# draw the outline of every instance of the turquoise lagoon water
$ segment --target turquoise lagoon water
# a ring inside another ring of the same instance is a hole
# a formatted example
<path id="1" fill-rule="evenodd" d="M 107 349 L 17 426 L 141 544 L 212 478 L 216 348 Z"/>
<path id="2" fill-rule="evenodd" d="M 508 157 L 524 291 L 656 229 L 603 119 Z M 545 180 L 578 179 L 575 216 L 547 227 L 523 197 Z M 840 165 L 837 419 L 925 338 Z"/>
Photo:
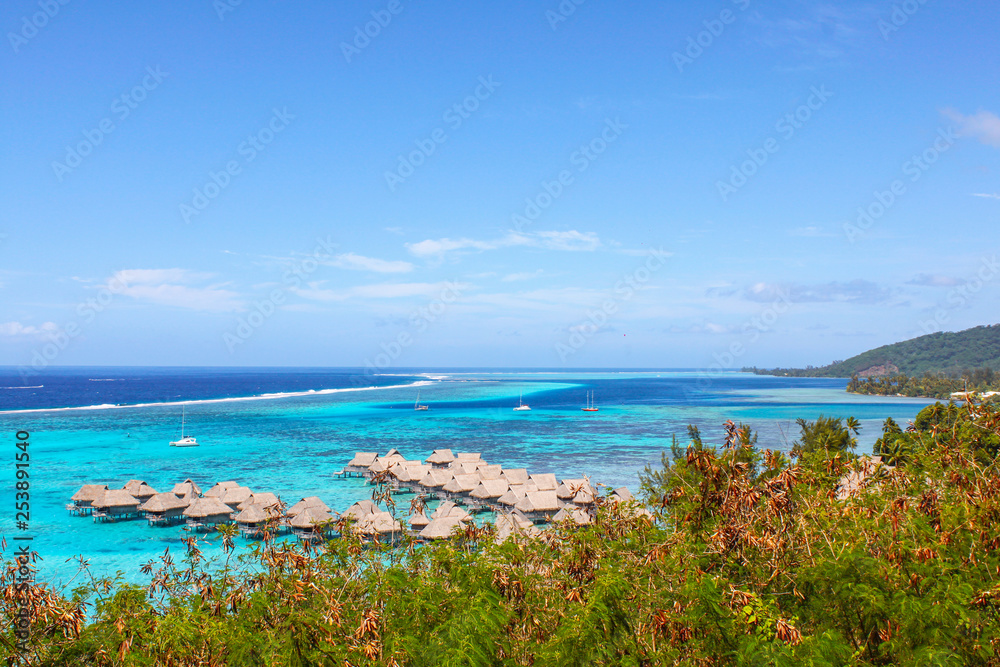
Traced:
<path id="1" fill-rule="evenodd" d="M 0 412 L 10 462 L 3 491 L 2 531 L 11 552 L 15 534 L 30 534 L 41 558 L 39 578 L 63 587 L 78 573 L 72 556 L 83 555 L 98 576 L 121 572 L 128 580 L 144 581 L 138 567 L 169 548 L 178 557 L 186 534 L 180 526 L 151 528 L 142 520 L 97 525 L 90 517 L 70 517 L 64 505 L 83 483 L 103 483 L 118 489 L 129 479 L 142 479 L 161 492 L 190 476 L 205 490 L 219 480 L 234 480 L 257 491 L 274 491 L 290 504 L 304 496 L 317 495 L 338 512 L 371 493 L 364 482 L 333 477 L 356 452 L 399 449 L 407 458 L 424 458 L 437 448 L 480 452 L 490 462 L 568 477 L 587 475 L 607 485 L 638 488 L 638 474 L 647 464 L 656 465 L 674 433 L 683 439 L 688 423 L 698 424 L 708 442 L 719 442 L 725 419 L 746 423 L 760 433 L 759 446 L 787 450 L 797 435 L 795 419 L 828 415 L 857 417 L 863 425 L 859 451 L 870 451 L 886 416 L 905 424 L 928 401 L 849 395 L 842 380 L 764 377 L 738 373 L 650 372 L 439 372 L 397 377 L 395 386 L 248 400 L 187 400 L 187 431 L 196 435 L 201 447 L 182 449 L 167 446 L 179 435 L 180 408 L 177 402 L 125 407 Z M 19 430 L 31 432 L 31 530 L 21 533 L 14 528 L 14 433 Z M 599 413 L 581 413 L 587 390 L 594 390 Z M 208 555 L 219 554 L 218 538 L 204 536 L 202 546 Z M 418 391 L 431 410 L 417 413 L 412 408 Z M 521 393 L 532 412 L 512 412 Z"/>

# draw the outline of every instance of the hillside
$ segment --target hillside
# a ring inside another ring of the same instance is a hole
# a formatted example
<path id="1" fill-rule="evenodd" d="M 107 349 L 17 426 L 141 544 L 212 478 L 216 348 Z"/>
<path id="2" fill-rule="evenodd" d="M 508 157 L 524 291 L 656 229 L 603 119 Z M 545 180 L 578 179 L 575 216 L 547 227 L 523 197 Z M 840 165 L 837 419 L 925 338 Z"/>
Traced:
<path id="1" fill-rule="evenodd" d="M 835 362 L 826 366 L 803 369 L 775 369 L 771 370 L 747 369 L 760 374 L 790 375 L 808 377 L 834 377 L 906 375 L 917 376 L 927 373 L 954 375 L 965 369 L 989 368 L 1000 372 L 1000 325 L 985 325 L 958 332 L 941 332 L 922 336 L 909 340 L 876 348 L 842 361 Z"/>

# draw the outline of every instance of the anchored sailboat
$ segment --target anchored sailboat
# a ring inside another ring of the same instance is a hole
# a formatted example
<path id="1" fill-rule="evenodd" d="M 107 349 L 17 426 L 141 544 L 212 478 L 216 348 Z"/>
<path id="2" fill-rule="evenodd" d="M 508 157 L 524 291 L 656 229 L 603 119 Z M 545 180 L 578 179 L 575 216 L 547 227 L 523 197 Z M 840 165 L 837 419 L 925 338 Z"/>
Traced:
<path id="1" fill-rule="evenodd" d="M 593 396 L 593 390 L 587 392 L 587 403 L 586 407 L 581 408 L 582 411 L 587 412 L 597 412 L 598 408 L 594 405 Z"/>
<path id="2" fill-rule="evenodd" d="M 190 447 L 199 446 L 194 436 L 184 436 L 185 418 L 185 413 L 183 405 L 182 407 L 182 431 L 181 438 L 177 441 L 169 442 L 170 446 L 181 447 Z"/>
<path id="3" fill-rule="evenodd" d="M 429 410 L 429 406 L 425 404 L 424 405 L 420 404 L 420 394 L 418 389 L 418 393 L 414 408 L 415 411 L 425 411 Z"/>
<path id="4" fill-rule="evenodd" d="M 522 398 L 524 394 L 519 394 L 519 405 L 512 410 L 517 411 L 529 411 L 532 409 L 526 404 L 524 404 Z"/>

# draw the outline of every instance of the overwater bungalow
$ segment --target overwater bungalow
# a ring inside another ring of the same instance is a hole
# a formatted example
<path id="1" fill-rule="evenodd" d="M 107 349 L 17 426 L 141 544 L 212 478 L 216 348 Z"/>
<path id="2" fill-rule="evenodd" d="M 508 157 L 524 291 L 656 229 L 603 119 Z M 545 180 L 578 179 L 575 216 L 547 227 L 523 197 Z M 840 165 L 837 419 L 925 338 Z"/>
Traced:
<path id="1" fill-rule="evenodd" d="M 515 509 L 519 510 L 529 519 L 535 522 L 544 522 L 550 520 L 561 508 L 559 501 L 554 489 L 552 490 L 540 490 L 527 493 L 524 497 L 515 504 Z"/>
<path id="2" fill-rule="evenodd" d="M 358 521 L 370 515 L 381 511 L 379 507 L 371 500 L 365 499 L 353 504 L 340 516 Z"/>
<path id="3" fill-rule="evenodd" d="M 588 480 L 584 478 L 576 479 L 564 479 L 560 485 L 556 489 L 557 496 L 560 500 L 571 501 L 585 485 L 589 486 Z"/>
<path id="4" fill-rule="evenodd" d="M 481 453 L 475 452 L 476 453 L 466 452 L 460 452 L 455 455 L 455 459 L 454 463 L 465 461 L 482 461 L 482 457 Z"/>
<path id="5" fill-rule="evenodd" d="M 471 460 L 466 460 L 460 461 L 456 460 L 450 467 L 451 472 L 456 475 L 461 474 L 476 474 L 482 462 Z"/>
<path id="6" fill-rule="evenodd" d="M 373 539 L 394 543 L 400 539 L 404 532 L 402 524 L 392 516 L 389 512 L 379 511 L 366 516 L 353 525 L 353 529 L 364 538 Z"/>
<path id="7" fill-rule="evenodd" d="M 496 534 L 495 538 L 498 543 L 502 542 L 513 536 L 534 536 L 540 533 L 539 529 L 529 520 L 517 511 L 512 512 L 502 512 L 498 514 L 495 523 Z"/>
<path id="8" fill-rule="evenodd" d="M 464 520 L 471 520 L 472 516 L 462 507 L 451 501 L 445 501 L 431 514 L 431 521 L 438 519 L 449 517 L 457 517 Z"/>
<path id="9" fill-rule="evenodd" d="M 511 485 L 527 484 L 529 480 L 529 476 L 527 470 L 523 468 L 518 469 L 504 469 L 503 471 L 502 478 L 504 479 Z"/>
<path id="10" fill-rule="evenodd" d="M 65 507 L 73 514 L 81 515 L 81 516 L 90 514 L 93 510 L 93 501 L 101 497 L 108 489 L 108 485 L 96 484 L 84 484 L 71 498 L 71 503 Z"/>
<path id="11" fill-rule="evenodd" d="M 498 464 L 484 464 L 479 465 L 476 472 L 482 480 L 496 480 L 501 478 L 503 473 L 502 466 Z"/>
<path id="12" fill-rule="evenodd" d="M 466 496 L 479 485 L 480 480 L 479 476 L 475 474 L 455 474 L 448 483 L 443 486 L 441 490 L 445 493 L 448 498 L 453 498 Z"/>
<path id="13" fill-rule="evenodd" d="M 253 494 L 252 490 L 247 487 L 238 486 L 226 490 L 224 494 L 220 497 L 221 501 L 235 511 L 240 504 L 250 499 Z"/>
<path id="14" fill-rule="evenodd" d="M 186 479 L 185 481 L 174 485 L 172 492 L 175 495 L 182 498 L 187 497 L 191 497 L 191 499 L 201 496 L 202 492 L 201 488 L 196 483 L 190 479 Z"/>
<path id="15" fill-rule="evenodd" d="M 123 489 L 117 490 L 107 490 L 98 498 L 92 502 L 93 510 L 92 515 L 95 521 L 114 521 L 124 519 L 136 518 L 140 515 L 139 508 L 140 501 Z"/>
<path id="16" fill-rule="evenodd" d="M 409 519 L 409 522 L 411 529 L 418 532 L 430 523 L 430 518 L 426 516 L 425 511 L 420 511 L 412 514 Z"/>
<path id="17" fill-rule="evenodd" d="M 330 512 L 330 508 L 317 496 L 313 496 L 311 497 L 303 498 L 286 510 L 286 514 L 288 517 L 292 517 L 296 516 L 306 509 L 315 507 L 320 509 L 325 512 Z"/>
<path id="18" fill-rule="evenodd" d="M 580 486 L 577 492 L 572 499 L 572 503 L 577 506 L 589 506 L 594 504 L 596 498 L 597 492 L 590 484 L 588 480 L 585 484 Z"/>
<path id="19" fill-rule="evenodd" d="M 202 495 L 205 497 L 217 497 L 221 499 L 229 489 L 236 488 L 240 486 L 236 481 L 224 481 L 217 483 Z"/>
<path id="20" fill-rule="evenodd" d="M 280 513 L 276 505 L 250 504 L 233 517 L 241 533 L 246 537 L 262 537 L 267 532 L 275 534 L 284 530 L 285 526 Z"/>
<path id="21" fill-rule="evenodd" d="M 437 449 L 426 459 L 426 463 L 438 468 L 442 467 L 446 467 L 452 463 L 455 459 L 451 449 Z"/>
<path id="22" fill-rule="evenodd" d="M 426 540 L 435 540 L 446 539 L 452 536 L 455 530 L 463 530 L 468 524 L 469 519 L 464 519 L 458 516 L 448 516 L 434 519 L 418 533 L 419 538 Z"/>
<path id="23" fill-rule="evenodd" d="M 529 477 L 529 481 L 535 484 L 539 491 L 555 491 L 558 487 L 558 483 L 555 474 L 551 473 L 544 473 L 542 474 L 534 474 Z"/>
<path id="24" fill-rule="evenodd" d="M 217 524 L 232 524 L 232 509 L 221 501 L 218 497 L 206 495 L 200 498 L 194 499 L 188 507 L 183 511 L 183 515 L 186 519 L 188 530 L 205 531 L 214 529 Z"/>
<path id="25" fill-rule="evenodd" d="M 530 483 L 517 485 L 511 484 L 506 492 L 502 496 L 497 499 L 497 504 L 501 506 L 507 507 L 512 509 L 516 504 L 519 501 L 527 495 L 527 493 L 539 490 L 533 483 L 529 482 Z"/>
<path id="26" fill-rule="evenodd" d="M 311 506 L 305 508 L 288 521 L 294 535 L 300 539 L 307 541 L 322 540 L 327 531 L 327 526 L 336 520 L 332 514 L 320 506 Z"/>
<path id="27" fill-rule="evenodd" d="M 568 520 L 579 526 L 587 525 L 593 522 L 593 516 L 591 511 L 585 508 L 579 507 L 575 508 L 567 506 L 563 508 L 552 517 L 552 522 L 559 522 Z"/>
<path id="28" fill-rule="evenodd" d="M 149 498 L 140 506 L 140 510 L 145 514 L 149 526 L 165 526 L 184 521 L 183 512 L 189 505 L 191 501 L 186 498 L 180 498 L 170 491 L 156 494 Z"/>
<path id="29" fill-rule="evenodd" d="M 630 490 L 626 487 L 621 487 L 614 490 L 612 494 L 608 497 L 611 502 L 629 502 L 635 500 Z"/>
<path id="30" fill-rule="evenodd" d="M 133 479 L 126 483 L 122 488 L 142 503 L 157 494 L 155 490 L 143 481 Z"/>
<path id="31" fill-rule="evenodd" d="M 509 489 L 508 483 L 502 479 L 483 479 L 469 494 L 470 499 L 478 506 L 483 506 L 496 504 L 500 497 L 504 495 Z"/>
<path id="32" fill-rule="evenodd" d="M 260 492 L 258 493 L 254 493 L 246 500 L 240 503 L 237 507 L 237 509 L 241 510 L 251 505 L 259 505 L 263 507 L 269 507 L 279 505 L 281 502 L 276 494 L 269 492 Z"/>
<path id="33" fill-rule="evenodd" d="M 378 454 L 374 452 L 357 452 L 348 464 L 344 467 L 343 472 L 344 476 L 361 476 L 368 472 L 369 468 L 378 458 Z"/>
<path id="34" fill-rule="evenodd" d="M 440 491 L 445 484 L 452 478 L 453 474 L 450 470 L 440 469 L 431 469 L 416 483 L 420 488 L 429 492 L 433 492 Z"/>

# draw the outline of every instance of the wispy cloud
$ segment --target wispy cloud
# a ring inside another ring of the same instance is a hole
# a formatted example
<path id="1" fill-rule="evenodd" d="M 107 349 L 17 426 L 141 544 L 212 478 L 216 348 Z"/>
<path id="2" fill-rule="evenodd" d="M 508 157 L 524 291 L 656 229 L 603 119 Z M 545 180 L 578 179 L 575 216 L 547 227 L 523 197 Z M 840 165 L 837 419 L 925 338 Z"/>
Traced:
<path id="1" fill-rule="evenodd" d="M 511 232 L 501 238 L 490 240 L 479 240 L 467 238 L 456 239 L 446 238 L 425 240 L 417 243 L 406 243 L 407 250 L 415 256 L 426 259 L 441 258 L 450 253 L 465 251 L 476 251 L 480 252 L 512 247 L 531 247 L 559 251 L 595 251 L 603 244 L 594 232 L 566 231 L 542 231 L 529 233 Z"/>
<path id="2" fill-rule="evenodd" d="M 535 271 L 515 273 L 509 274 L 501 278 L 502 282 L 514 282 L 531 280 L 540 276 L 545 272 L 542 268 Z"/>
<path id="3" fill-rule="evenodd" d="M 343 253 L 335 256 L 329 265 L 350 270 L 357 270 L 381 273 L 404 273 L 413 270 L 414 265 L 405 261 L 390 261 L 358 255 L 354 253 Z"/>
<path id="4" fill-rule="evenodd" d="M 971 115 L 965 115 L 952 108 L 947 108 L 941 112 L 956 124 L 958 133 L 962 136 L 972 137 L 984 144 L 995 147 L 1000 148 L 1000 117 L 993 113 L 981 110 Z"/>
<path id="5" fill-rule="evenodd" d="M 292 288 L 292 292 L 305 299 L 323 302 L 342 302 L 354 299 L 386 299 L 405 298 L 418 296 L 431 298 L 439 296 L 449 287 L 445 282 L 432 283 L 421 282 L 405 283 L 387 283 L 363 285 L 339 289 L 324 288 L 325 281 L 319 281 L 302 288 Z M 455 289 L 462 291 L 470 288 L 470 285 L 456 285 Z"/>
<path id="6" fill-rule="evenodd" d="M 743 291 L 744 299 L 756 302 L 771 302 L 782 297 L 793 303 L 848 303 L 874 305 L 896 304 L 894 291 L 870 281 L 857 279 L 846 282 L 832 282 L 815 285 L 767 283 L 758 283 Z"/>
<path id="7" fill-rule="evenodd" d="M 931 274 L 923 273 L 906 282 L 907 284 L 919 286 L 936 287 L 947 287 L 956 286 L 962 282 L 958 279 L 953 277 L 937 274 Z"/>
<path id="8" fill-rule="evenodd" d="M 243 301 L 239 294 L 226 288 L 227 283 L 201 284 L 211 279 L 213 274 L 174 268 L 172 269 L 135 269 L 119 271 L 107 280 L 107 287 L 114 292 L 142 301 L 159 305 L 202 311 L 223 312 L 237 311 L 243 309 Z"/>
<path id="9" fill-rule="evenodd" d="M 1000 200 L 1000 194 L 992 193 L 973 193 L 972 196 L 977 197 L 983 198 L 996 199 Z"/>
<path id="10" fill-rule="evenodd" d="M 0 323 L 0 337 L 47 337 L 59 330 L 59 327 L 54 322 L 48 321 L 38 326 L 30 325 L 25 325 L 18 321 L 10 321 L 12 322 Z"/>

